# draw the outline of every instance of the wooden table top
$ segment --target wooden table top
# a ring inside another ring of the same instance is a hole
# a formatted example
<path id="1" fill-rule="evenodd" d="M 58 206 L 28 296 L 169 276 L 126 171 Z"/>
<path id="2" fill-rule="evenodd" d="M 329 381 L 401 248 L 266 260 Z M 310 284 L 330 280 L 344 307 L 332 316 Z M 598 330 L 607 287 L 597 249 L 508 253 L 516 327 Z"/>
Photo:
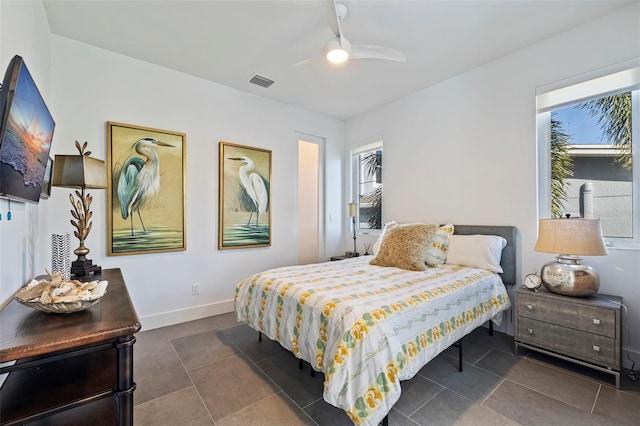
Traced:
<path id="1" fill-rule="evenodd" d="M 120 269 L 106 269 L 99 274 L 85 277 L 88 282 L 96 279 L 109 281 L 106 293 L 99 302 L 84 311 L 68 314 L 52 314 L 44 313 L 23 305 L 13 299 L 0 313 L 0 362 L 10 361 L 98 343 L 135 333 L 140 330 L 141 325 L 131 301 Z"/>

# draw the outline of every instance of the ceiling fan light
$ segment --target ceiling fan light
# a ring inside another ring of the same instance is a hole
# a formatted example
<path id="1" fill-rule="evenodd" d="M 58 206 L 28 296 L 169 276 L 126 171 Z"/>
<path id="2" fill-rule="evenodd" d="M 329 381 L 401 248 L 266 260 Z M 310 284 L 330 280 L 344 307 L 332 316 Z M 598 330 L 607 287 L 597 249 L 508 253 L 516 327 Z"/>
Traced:
<path id="1" fill-rule="evenodd" d="M 341 63 L 346 61 L 349 57 L 349 53 L 345 50 L 341 48 L 338 48 L 331 50 L 326 53 L 326 57 L 330 62 L 335 63 Z"/>
<path id="2" fill-rule="evenodd" d="M 333 63 L 340 63 L 344 62 L 349 58 L 350 54 L 350 48 L 351 46 L 348 40 L 343 37 L 336 36 L 328 40 L 328 41 L 325 47 L 325 55 L 328 60 Z"/>

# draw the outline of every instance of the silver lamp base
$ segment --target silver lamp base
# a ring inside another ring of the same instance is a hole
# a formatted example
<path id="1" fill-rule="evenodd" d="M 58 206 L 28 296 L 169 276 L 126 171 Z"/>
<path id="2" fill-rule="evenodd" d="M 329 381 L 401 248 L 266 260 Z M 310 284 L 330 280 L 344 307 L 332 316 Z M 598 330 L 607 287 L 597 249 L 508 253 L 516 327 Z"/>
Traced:
<path id="1" fill-rule="evenodd" d="M 595 269 L 589 266 L 580 263 L 581 258 L 575 256 L 559 255 L 556 260 L 548 263 L 543 266 L 541 272 L 541 276 L 543 284 L 549 291 L 562 295 L 578 297 L 588 297 L 593 295 L 599 291 L 599 276 Z"/>

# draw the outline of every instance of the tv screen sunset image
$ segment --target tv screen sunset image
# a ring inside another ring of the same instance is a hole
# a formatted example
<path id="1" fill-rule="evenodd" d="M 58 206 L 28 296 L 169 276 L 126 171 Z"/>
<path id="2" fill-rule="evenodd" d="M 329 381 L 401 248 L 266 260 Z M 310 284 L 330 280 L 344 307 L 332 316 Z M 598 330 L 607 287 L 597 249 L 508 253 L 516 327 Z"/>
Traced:
<path id="1" fill-rule="evenodd" d="M 2 138 L 0 149 L 0 193 L 7 196 L 25 201 L 38 202 L 52 140 L 55 124 L 39 92 L 26 67 L 22 63 L 13 96 L 9 95 L 10 108 L 6 126 Z"/>

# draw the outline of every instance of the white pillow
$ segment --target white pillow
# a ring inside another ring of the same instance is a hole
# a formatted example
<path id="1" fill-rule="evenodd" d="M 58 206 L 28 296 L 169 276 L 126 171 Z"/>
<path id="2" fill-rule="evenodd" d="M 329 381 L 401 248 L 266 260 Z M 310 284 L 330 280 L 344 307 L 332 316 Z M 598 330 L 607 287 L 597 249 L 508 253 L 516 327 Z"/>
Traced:
<path id="1" fill-rule="evenodd" d="M 506 240 L 500 236 L 490 235 L 459 235 L 453 234 L 450 239 L 446 260 L 446 264 L 452 264 L 489 270 L 496 273 L 502 273 L 503 269 L 500 265 L 502 250 L 507 244 Z"/>
<path id="2" fill-rule="evenodd" d="M 385 223 L 381 233 L 376 241 L 373 246 L 373 250 L 372 253 L 374 256 L 377 255 L 380 248 L 381 243 L 384 237 L 386 232 L 390 229 L 398 225 L 398 223 L 394 221 L 390 221 L 390 222 Z"/>

